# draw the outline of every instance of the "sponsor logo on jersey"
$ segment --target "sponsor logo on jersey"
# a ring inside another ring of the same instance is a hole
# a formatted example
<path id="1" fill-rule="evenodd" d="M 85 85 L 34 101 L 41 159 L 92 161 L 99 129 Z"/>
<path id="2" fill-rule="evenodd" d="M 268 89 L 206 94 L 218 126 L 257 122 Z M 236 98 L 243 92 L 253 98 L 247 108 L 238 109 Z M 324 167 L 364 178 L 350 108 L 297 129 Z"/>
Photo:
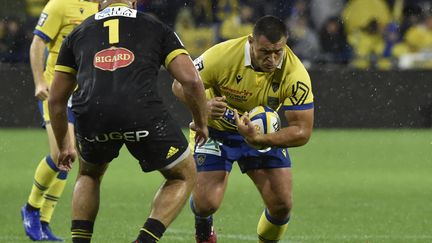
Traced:
<path id="1" fill-rule="evenodd" d="M 226 86 L 223 86 L 219 88 L 224 94 L 227 98 L 232 99 L 238 102 L 244 102 L 248 100 L 248 98 L 252 96 L 253 94 L 253 93 L 247 90 L 239 90 L 231 88 Z"/>
<path id="2" fill-rule="evenodd" d="M 131 9 L 127 7 L 125 7 L 121 6 L 123 7 L 108 7 L 103 10 L 100 12 L 96 13 L 95 18 L 97 20 L 115 16 L 120 16 L 132 18 L 136 18 L 137 12 L 137 10 Z"/>
<path id="3" fill-rule="evenodd" d="M 37 25 L 42 27 L 46 21 L 47 17 L 48 19 L 48 14 L 44 13 L 41 13 L 41 14 L 38 21 Z"/>
<path id="4" fill-rule="evenodd" d="M 84 139 L 88 142 L 97 142 L 101 143 L 110 141 L 111 140 L 124 140 L 130 142 L 139 142 L 149 135 L 149 131 L 145 130 L 139 130 L 141 131 L 120 132 L 112 132 L 108 133 L 100 134 L 94 137 L 84 137 Z"/>
<path id="5" fill-rule="evenodd" d="M 127 67 L 134 61 L 135 57 L 132 51 L 125 48 L 111 47 L 100 51 L 95 54 L 93 63 L 96 68 L 107 71 L 114 71 L 119 68 Z"/>

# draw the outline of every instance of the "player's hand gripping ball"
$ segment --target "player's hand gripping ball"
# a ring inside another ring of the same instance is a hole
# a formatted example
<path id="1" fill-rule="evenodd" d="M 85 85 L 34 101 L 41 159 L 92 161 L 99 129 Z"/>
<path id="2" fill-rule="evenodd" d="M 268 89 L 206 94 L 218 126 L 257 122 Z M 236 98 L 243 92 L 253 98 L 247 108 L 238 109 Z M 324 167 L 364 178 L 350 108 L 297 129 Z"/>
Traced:
<path id="1" fill-rule="evenodd" d="M 270 108 L 266 106 L 258 106 L 254 108 L 249 112 L 249 118 L 251 122 L 254 126 L 256 130 L 259 134 L 267 134 L 275 132 L 280 130 L 281 126 L 281 123 L 280 118 L 277 112 Z M 256 149 L 263 150 L 267 150 L 271 148 L 258 148 Z"/>

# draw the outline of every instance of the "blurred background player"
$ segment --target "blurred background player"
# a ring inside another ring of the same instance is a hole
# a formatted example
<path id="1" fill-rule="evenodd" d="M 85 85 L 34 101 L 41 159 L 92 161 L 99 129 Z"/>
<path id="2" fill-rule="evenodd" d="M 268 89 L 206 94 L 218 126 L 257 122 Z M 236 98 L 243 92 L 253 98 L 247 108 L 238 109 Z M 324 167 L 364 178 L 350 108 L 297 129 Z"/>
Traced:
<path id="1" fill-rule="evenodd" d="M 196 241 L 214 243 L 217 239 L 213 226 L 213 215 L 221 205 L 230 172 L 235 161 L 239 164 L 240 170 L 248 175 L 259 191 L 266 207 L 263 211 L 257 227 L 259 242 L 276 242 L 280 240 L 287 228 L 292 206 L 292 186 L 291 163 L 286 147 L 302 146 L 307 143 L 312 133 L 314 113 L 313 96 L 310 78 L 304 66 L 287 45 L 287 28 L 281 20 L 272 16 L 264 16 L 255 23 L 252 35 L 226 41 L 211 48 L 195 60 L 195 65 L 199 72 L 206 88 L 207 102 L 209 117 L 209 140 L 202 147 L 194 147 L 194 155 L 198 171 L 198 180 L 190 204 L 195 217 Z M 281 108 L 288 122 L 287 126 L 272 134 L 258 135 L 251 130 L 247 118 L 235 119 L 236 110 L 242 114 L 259 105 L 268 106 L 276 110 Z M 174 81 L 173 91 L 182 101 L 184 97 L 180 84 Z M 265 152 L 259 151 L 251 146 L 260 147 L 273 147 Z M 238 130 L 236 123 L 241 123 Z"/>
<path id="2" fill-rule="evenodd" d="M 50 122 L 47 99 L 50 93 L 50 85 L 53 79 L 54 72 L 54 68 L 62 41 L 74 28 L 89 16 L 97 12 L 98 7 L 97 0 L 91 1 L 69 0 L 52 0 L 47 3 L 41 14 L 34 31 L 34 35 L 30 50 L 30 59 L 33 75 L 35 87 L 35 95 L 39 100 L 39 107 L 44 123 L 47 132 L 50 150 L 49 154 L 41 160 L 35 172 L 34 181 L 27 203 L 21 209 L 22 218 L 25 231 L 29 238 L 35 241 L 43 240 L 54 241 L 63 241 L 52 233 L 49 224 L 53 214 L 56 205 L 63 192 L 67 176 L 67 172 L 59 171 L 57 162 L 58 154 L 58 149 L 55 140 Z M 73 115 L 69 112 L 69 125 L 71 141 L 76 140 L 73 138 L 74 120 Z M 46 48 L 49 52 L 46 58 Z"/>
<path id="3" fill-rule="evenodd" d="M 72 110 L 76 117 L 75 130 L 80 158 L 80 166 L 72 200 L 72 241 L 76 243 L 85 243 L 91 241 L 94 223 L 98 212 L 100 185 L 104 173 L 110 162 L 119 155 L 120 148 L 124 145 L 139 162 L 144 172 L 159 171 L 165 180 L 154 196 L 151 211 L 135 242 L 140 243 L 158 242 L 162 235 L 184 206 L 196 182 L 196 167 L 185 137 L 178 123 L 171 117 L 157 89 L 157 78 L 161 65 L 165 66 L 169 73 L 181 83 L 187 103 L 195 122 L 197 133 L 195 138 L 198 144 L 203 144 L 208 138 L 206 102 L 203 83 L 180 39 L 168 26 L 150 15 L 135 10 L 137 3 L 133 0 L 106 0 L 101 2 L 100 12 L 85 21 L 79 26 L 64 40 L 57 62 L 55 75 L 49 100 L 49 104 L 52 126 L 60 152 L 59 159 L 60 168 L 69 170 L 76 156 L 75 148 L 67 127 L 67 101 L 72 93 Z"/>

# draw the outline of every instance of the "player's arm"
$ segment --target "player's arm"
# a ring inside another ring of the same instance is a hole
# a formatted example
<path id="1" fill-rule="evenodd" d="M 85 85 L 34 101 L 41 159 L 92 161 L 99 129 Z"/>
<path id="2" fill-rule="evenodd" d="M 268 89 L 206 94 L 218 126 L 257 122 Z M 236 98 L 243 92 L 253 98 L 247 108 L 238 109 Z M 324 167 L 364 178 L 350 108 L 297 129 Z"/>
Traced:
<path id="1" fill-rule="evenodd" d="M 59 151 L 58 164 L 60 169 L 65 170 L 71 170 L 72 164 L 76 157 L 76 153 L 73 141 L 71 141 L 71 137 L 68 133 L 67 102 L 77 85 L 76 78 L 78 67 L 75 62 L 75 57 L 73 51 L 73 42 L 71 39 L 72 33 L 63 42 L 57 60 L 55 67 L 54 79 L 51 85 L 51 89 L 48 101 L 48 105 L 52 128 L 54 133 Z"/>
<path id="2" fill-rule="evenodd" d="M 76 154 L 73 143 L 70 139 L 70 135 L 68 133 L 68 128 L 67 105 L 68 100 L 76 86 L 75 76 L 70 73 L 56 71 L 54 75 L 54 79 L 51 86 L 51 90 L 48 101 L 51 124 L 56 140 L 59 150 L 59 168 L 65 170 L 70 170 L 72 162 L 75 160 Z"/>
<path id="3" fill-rule="evenodd" d="M 217 96 L 212 98 L 207 99 L 206 107 L 209 118 L 214 120 L 219 119 L 223 116 L 225 112 L 227 107 L 226 98 L 225 96 L 219 97 L 221 96 Z M 173 92 L 184 104 L 185 102 L 185 98 L 183 93 L 181 84 L 176 80 L 173 81 L 172 88 Z M 206 90 L 206 92 L 211 92 L 210 90 Z"/>
<path id="4" fill-rule="evenodd" d="M 219 96 L 215 95 L 212 86 L 213 80 L 217 80 L 213 71 L 209 67 L 213 65 L 214 60 L 211 58 L 207 58 L 208 55 L 212 56 L 213 50 L 209 49 L 206 53 L 195 59 L 194 62 L 195 67 L 198 71 L 206 89 L 207 105 L 207 109 L 208 115 L 210 119 L 219 119 L 223 116 L 225 112 L 227 107 L 226 98 L 225 96 Z M 180 84 L 175 80 L 172 86 L 173 93 L 184 103 L 185 102 L 183 92 Z"/>
<path id="5" fill-rule="evenodd" d="M 176 96 L 189 107 L 193 117 L 195 129 L 197 133 L 198 137 L 196 137 L 198 143 L 200 144 L 206 141 L 208 137 L 206 101 L 204 87 L 198 72 L 192 62 L 189 56 L 185 54 L 180 54 L 173 59 L 169 64 L 167 68 L 170 73 L 175 79 L 173 86 L 173 91 Z"/>
<path id="6" fill-rule="evenodd" d="M 49 89 L 48 84 L 43 75 L 45 64 L 45 52 L 46 44 L 44 40 L 40 37 L 38 35 L 34 35 L 30 48 L 30 61 L 35 87 L 35 95 L 38 99 L 43 100 L 47 99 L 49 94 Z"/>
<path id="7" fill-rule="evenodd" d="M 284 115 L 289 122 L 288 126 L 283 128 L 277 132 L 266 134 L 258 134 L 252 123 L 251 123 L 247 113 L 240 117 L 235 110 L 235 116 L 238 132 L 244 137 L 247 142 L 253 146 L 260 147 L 281 147 L 281 148 L 302 146 L 307 143 L 312 133 L 313 128 L 314 112 L 313 108 L 306 110 L 291 110 L 285 111 Z"/>

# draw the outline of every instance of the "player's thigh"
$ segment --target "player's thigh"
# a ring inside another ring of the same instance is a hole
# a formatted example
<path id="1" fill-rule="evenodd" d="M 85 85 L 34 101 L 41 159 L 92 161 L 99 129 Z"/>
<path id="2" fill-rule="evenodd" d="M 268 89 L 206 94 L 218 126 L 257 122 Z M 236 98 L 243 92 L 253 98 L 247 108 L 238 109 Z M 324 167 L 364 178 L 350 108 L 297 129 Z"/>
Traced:
<path id="1" fill-rule="evenodd" d="M 95 179 L 101 179 L 103 176 L 105 172 L 108 167 L 109 163 L 100 163 L 96 164 L 87 162 L 81 158 L 79 162 L 79 166 L 78 175 L 81 176 L 87 176 L 91 177 Z"/>
<path id="2" fill-rule="evenodd" d="M 248 176 L 252 179 L 260 193 L 267 207 L 276 207 L 291 208 L 292 204 L 292 175 L 291 168 L 274 168 L 272 169 L 263 169 L 251 170 L 247 172 Z"/>

